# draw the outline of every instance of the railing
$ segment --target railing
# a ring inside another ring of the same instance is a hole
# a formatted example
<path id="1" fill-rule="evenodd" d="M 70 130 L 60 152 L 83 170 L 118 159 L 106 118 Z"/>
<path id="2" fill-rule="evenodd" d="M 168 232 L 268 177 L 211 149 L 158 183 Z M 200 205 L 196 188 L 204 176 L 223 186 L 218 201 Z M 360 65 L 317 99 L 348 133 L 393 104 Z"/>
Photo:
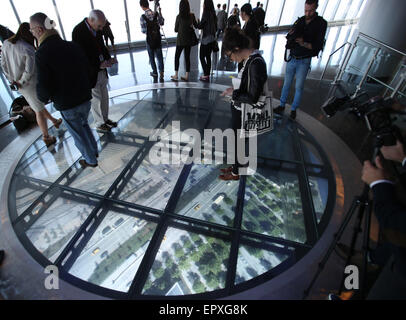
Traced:
<path id="1" fill-rule="evenodd" d="M 392 96 L 401 95 L 406 98 L 406 94 L 402 92 L 405 89 L 406 67 L 404 63 L 400 63 L 396 70 L 392 73 L 394 74 L 389 84 L 379 79 L 373 74 L 369 74 L 374 66 L 378 67 L 377 62 L 378 57 L 389 59 L 396 58 L 392 60 L 406 61 L 406 53 L 398 50 L 380 41 L 360 32 L 354 44 L 347 42 L 345 43 L 331 54 L 321 77 L 320 81 L 324 79 L 327 70 L 334 55 L 335 55 L 344 48 L 349 45 L 344 58 L 341 63 L 335 78 L 332 84 L 334 85 L 339 83 L 342 79 L 345 73 L 352 69 L 357 72 L 362 76 L 360 81 L 357 86 L 354 95 L 354 97 L 362 90 L 367 80 L 370 79 L 386 88 L 384 95 L 386 95 L 390 92 L 392 92 Z M 359 65 L 350 64 L 350 60 L 356 60 L 357 56 L 361 54 L 361 51 L 368 56 L 365 60 L 361 61 L 368 64 L 364 71 Z M 360 52 L 354 52 L 357 48 Z"/>

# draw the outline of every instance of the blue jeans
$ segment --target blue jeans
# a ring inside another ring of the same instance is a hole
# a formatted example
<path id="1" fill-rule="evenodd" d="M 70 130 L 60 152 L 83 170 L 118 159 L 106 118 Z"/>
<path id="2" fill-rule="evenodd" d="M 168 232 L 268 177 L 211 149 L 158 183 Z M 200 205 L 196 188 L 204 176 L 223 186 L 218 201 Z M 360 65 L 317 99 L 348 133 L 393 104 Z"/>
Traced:
<path id="1" fill-rule="evenodd" d="M 305 81 L 311 67 L 311 58 L 301 60 L 297 60 L 293 56 L 289 62 L 288 61 L 286 72 L 285 80 L 280 101 L 281 106 L 285 107 L 288 98 L 291 85 L 296 74 L 296 90 L 294 100 L 292 106 L 292 110 L 296 110 L 299 108 L 303 92 L 304 86 Z"/>
<path id="2" fill-rule="evenodd" d="M 162 48 L 161 47 L 156 49 L 151 49 L 148 43 L 147 44 L 147 49 L 151 66 L 154 73 L 157 73 L 157 68 L 155 60 L 156 57 L 158 62 L 158 67 L 160 72 L 164 72 L 164 64 L 163 59 Z"/>
<path id="3" fill-rule="evenodd" d="M 60 111 L 69 132 L 73 138 L 76 146 L 82 155 L 84 159 L 87 163 L 92 165 L 97 164 L 97 160 L 96 155 L 98 154 L 98 150 L 97 143 L 89 126 L 88 122 L 88 118 L 91 107 L 91 102 L 89 101 L 68 110 Z"/>

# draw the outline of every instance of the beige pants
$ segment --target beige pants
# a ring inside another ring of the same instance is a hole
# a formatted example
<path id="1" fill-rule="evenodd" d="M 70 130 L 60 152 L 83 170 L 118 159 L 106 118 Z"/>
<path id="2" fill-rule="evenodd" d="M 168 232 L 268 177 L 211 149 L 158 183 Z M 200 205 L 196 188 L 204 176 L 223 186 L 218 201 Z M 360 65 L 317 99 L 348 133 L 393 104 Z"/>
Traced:
<path id="1" fill-rule="evenodd" d="M 98 127 L 103 124 L 108 120 L 109 106 L 109 98 L 107 86 L 108 82 L 108 78 L 105 71 L 101 71 L 98 73 L 98 77 L 96 85 L 92 90 L 92 95 L 91 108 L 94 120 L 95 126 Z"/>
<path id="2" fill-rule="evenodd" d="M 35 112 L 39 112 L 45 109 L 45 104 L 40 101 L 39 100 L 37 96 L 36 89 L 36 85 L 37 84 L 33 83 L 23 88 L 19 89 L 20 94 L 26 99 L 29 105 Z"/>

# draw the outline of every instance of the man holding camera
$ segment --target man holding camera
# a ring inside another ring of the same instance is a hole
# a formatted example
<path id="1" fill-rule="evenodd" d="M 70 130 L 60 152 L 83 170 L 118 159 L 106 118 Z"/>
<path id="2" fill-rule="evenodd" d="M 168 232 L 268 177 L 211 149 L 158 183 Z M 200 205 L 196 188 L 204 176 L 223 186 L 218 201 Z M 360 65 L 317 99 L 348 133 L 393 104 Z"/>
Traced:
<path id="1" fill-rule="evenodd" d="M 150 74 L 152 77 L 157 78 L 158 74 L 155 58 L 157 58 L 160 75 L 160 82 L 164 82 L 164 66 L 162 50 L 160 27 L 164 25 L 164 19 L 162 16 L 160 7 L 157 5 L 157 1 L 155 1 L 155 8 L 159 10 L 159 12 L 155 12 L 150 9 L 148 0 L 140 0 L 140 5 L 144 13 L 140 19 L 141 29 L 142 33 L 147 35 L 146 43 L 147 41 L 147 49 L 149 56 L 150 64 L 153 70 Z"/>
<path id="2" fill-rule="evenodd" d="M 284 113 L 291 85 L 296 75 L 296 89 L 295 96 L 290 116 L 292 120 L 296 120 L 296 111 L 300 105 L 305 81 L 311 66 L 312 57 L 318 56 L 319 52 L 323 49 L 325 35 L 327 28 L 327 23 L 316 11 L 318 7 L 318 0 L 306 0 L 305 7 L 305 15 L 297 20 L 293 28 L 289 33 L 288 37 L 293 35 L 295 37 L 294 42 L 295 42 L 290 54 L 290 59 L 287 64 L 286 75 L 279 107 L 274 110 L 274 112 L 281 115 Z"/>
<path id="3" fill-rule="evenodd" d="M 392 256 L 384 268 L 368 295 L 368 299 L 372 300 L 381 299 L 406 299 L 406 207 L 400 203 L 396 196 L 395 187 L 388 173 L 384 168 L 381 158 L 377 157 L 375 166 L 369 161 L 365 161 L 362 176 L 362 180 L 370 186 L 373 193 L 374 209 L 383 236 L 391 246 Z M 403 144 L 398 141 L 395 146 L 381 148 L 381 153 L 385 159 L 396 162 L 401 163 L 404 168 L 406 167 L 406 155 Z"/>

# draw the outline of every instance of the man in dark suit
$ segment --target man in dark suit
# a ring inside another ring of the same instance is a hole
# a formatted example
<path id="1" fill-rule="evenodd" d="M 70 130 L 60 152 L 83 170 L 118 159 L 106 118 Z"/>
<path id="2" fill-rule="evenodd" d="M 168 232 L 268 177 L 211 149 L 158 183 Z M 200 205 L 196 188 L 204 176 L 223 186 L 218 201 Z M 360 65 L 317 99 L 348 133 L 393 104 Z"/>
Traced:
<path id="1" fill-rule="evenodd" d="M 373 287 L 368 295 L 368 299 L 406 299 L 406 207 L 402 204 L 396 196 L 395 186 L 383 166 L 381 158 L 377 157 L 375 166 L 369 161 L 365 161 L 363 171 L 362 180 L 370 186 L 373 193 L 374 208 L 374 212 L 378 220 L 383 235 L 391 245 L 392 257 L 387 263 Z M 403 144 L 397 142 L 396 146 L 388 147 L 384 147 L 380 150 L 385 159 L 401 163 L 403 167 L 406 167 L 406 155 Z"/>
<path id="2" fill-rule="evenodd" d="M 43 13 L 39 12 L 30 17 L 30 30 L 33 35 L 38 41 L 39 47 L 35 55 L 35 64 L 37 71 L 37 86 L 36 88 L 38 99 L 44 103 L 53 102 L 56 110 L 60 111 L 69 132 L 73 138 L 76 146 L 81 153 L 83 158 L 79 162 L 82 168 L 91 167 L 98 167 L 98 148 L 97 143 L 88 124 L 88 117 L 91 107 L 91 88 L 89 78 L 87 61 L 84 53 L 80 46 L 75 43 L 62 40 L 55 28 L 55 23 L 51 20 Z"/>
<path id="3" fill-rule="evenodd" d="M 81 46 L 88 59 L 89 64 L 90 78 L 92 88 L 92 112 L 97 130 L 106 132 L 111 130 L 112 127 L 117 127 L 117 123 L 108 118 L 109 110 L 109 98 L 107 86 L 108 82 L 108 78 L 107 69 L 118 62 L 115 58 L 111 58 L 110 54 L 104 43 L 102 30 L 106 24 L 106 18 L 102 11 L 98 10 L 92 10 L 88 18 L 86 18 L 74 28 L 72 35 L 72 40 Z"/>

